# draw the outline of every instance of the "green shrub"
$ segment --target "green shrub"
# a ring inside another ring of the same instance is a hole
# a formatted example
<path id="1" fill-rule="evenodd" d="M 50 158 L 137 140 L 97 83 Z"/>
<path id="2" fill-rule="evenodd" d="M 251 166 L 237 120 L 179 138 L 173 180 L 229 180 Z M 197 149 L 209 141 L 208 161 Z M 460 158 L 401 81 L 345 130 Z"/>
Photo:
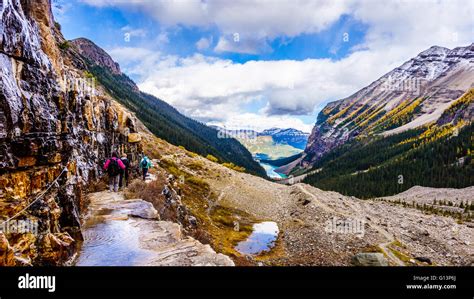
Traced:
<path id="1" fill-rule="evenodd" d="M 62 50 L 66 50 L 70 48 L 70 43 L 68 41 L 64 41 L 64 42 L 59 44 L 59 48 Z"/>
<path id="2" fill-rule="evenodd" d="M 54 22 L 54 26 L 55 26 L 57 30 L 61 31 L 61 26 L 58 22 Z"/>
<path id="3" fill-rule="evenodd" d="M 190 169 L 195 170 L 202 170 L 204 168 L 204 164 L 200 161 L 193 161 L 187 165 Z"/>
<path id="4" fill-rule="evenodd" d="M 89 79 L 94 79 L 94 80 L 96 79 L 94 75 L 88 71 L 84 71 L 84 76 Z"/>
<path id="5" fill-rule="evenodd" d="M 191 184 L 202 189 L 209 189 L 209 185 L 207 182 L 200 178 L 194 176 L 190 176 L 186 178 L 186 182 L 190 183 Z"/>
<path id="6" fill-rule="evenodd" d="M 240 172 L 244 172 L 245 170 L 245 168 L 238 166 L 230 162 L 231 163 L 223 163 L 222 165 L 230 169 Z"/>
<path id="7" fill-rule="evenodd" d="M 207 159 L 213 162 L 217 162 L 216 163 L 219 161 L 218 158 L 217 158 L 214 156 L 210 154 L 209 153 L 206 157 Z"/>

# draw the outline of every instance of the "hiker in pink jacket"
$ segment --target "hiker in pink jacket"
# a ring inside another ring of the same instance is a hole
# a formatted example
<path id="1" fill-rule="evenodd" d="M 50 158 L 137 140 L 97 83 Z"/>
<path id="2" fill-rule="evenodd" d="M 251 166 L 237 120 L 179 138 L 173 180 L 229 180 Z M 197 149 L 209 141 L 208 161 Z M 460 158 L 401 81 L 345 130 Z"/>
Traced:
<path id="1" fill-rule="evenodd" d="M 119 184 L 119 176 L 121 172 L 125 170 L 125 166 L 122 161 L 118 158 L 118 156 L 116 152 L 112 152 L 112 157 L 105 162 L 104 166 L 104 170 L 106 170 L 108 174 L 109 178 L 109 189 L 112 193 L 112 191 L 118 192 Z"/>

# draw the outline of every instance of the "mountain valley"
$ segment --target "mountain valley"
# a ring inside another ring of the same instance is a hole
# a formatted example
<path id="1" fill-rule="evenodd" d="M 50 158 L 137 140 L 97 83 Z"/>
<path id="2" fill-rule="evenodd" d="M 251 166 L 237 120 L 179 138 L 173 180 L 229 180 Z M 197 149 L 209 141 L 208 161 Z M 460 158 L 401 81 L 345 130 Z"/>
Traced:
<path id="1" fill-rule="evenodd" d="M 0 230 L 0 266 L 120 265 L 239 266 L 430 266 L 472 266 L 474 261 L 474 228 L 473 213 L 474 183 L 472 121 L 474 113 L 474 45 L 452 49 L 432 47 L 351 96 L 329 104 L 321 111 L 311 134 L 289 128 L 274 128 L 241 136 L 240 132 L 211 127 L 186 116 L 164 101 L 141 91 L 106 52 L 88 39 L 65 40 L 53 16 L 50 1 L 5 1 L 0 4 L 0 220 L 3 225 L 18 220 L 37 224 L 37 233 Z M 113 151 L 130 158 L 132 179 L 127 187 L 116 193 L 106 191 L 107 177 L 102 167 Z M 264 222 L 277 226 L 276 238 L 255 254 L 247 254 L 239 249 Z M 140 179 L 139 162 L 144 154 L 150 158 L 153 166 L 145 180 Z M 389 84 L 408 81 L 416 85 L 401 90 Z M 276 172 L 277 179 L 269 179 L 268 171 Z M 270 165 L 270 170 L 262 168 L 258 161 Z"/>

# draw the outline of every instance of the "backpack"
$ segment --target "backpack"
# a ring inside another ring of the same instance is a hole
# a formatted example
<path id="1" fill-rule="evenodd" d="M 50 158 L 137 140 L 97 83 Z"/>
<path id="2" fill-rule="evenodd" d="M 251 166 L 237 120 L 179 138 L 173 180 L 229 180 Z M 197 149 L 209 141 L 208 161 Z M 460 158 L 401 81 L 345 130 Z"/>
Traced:
<path id="1" fill-rule="evenodd" d="M 122 158 L 121 160 L 125 167 L 128 168 L 129 166 L 129 160 L 126 158 Z"/>
<path id="2" fill-rule="evenodd" d="M 118 163 L 116 159 L 111 158 L 107 169 L 109 177 L 110 176 L 117 176 L 120 172 L 120 168 Z"/>
<path id="3" fill-rule="evenodd" d="M 142 168 L 148 168 L 148 161 L 145 159 L 143 159 L 141 163 Z"/>

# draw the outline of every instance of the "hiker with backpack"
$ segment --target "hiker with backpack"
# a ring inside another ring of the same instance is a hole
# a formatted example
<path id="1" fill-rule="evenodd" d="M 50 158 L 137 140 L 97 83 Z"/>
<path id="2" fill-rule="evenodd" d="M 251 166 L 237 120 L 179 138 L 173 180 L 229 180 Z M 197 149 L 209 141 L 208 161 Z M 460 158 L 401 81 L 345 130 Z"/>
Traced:
<path id="1" fill-rule="evenodd" d="M 107 160 L 104 165 L 104 170 L 106 170 L 108 174 L 109 178 L 109 190 L 111 191 L 118 192 L 119 186 L 119 180 L 120 172 L 125 170 L 125 166 L 122 161 L 118 158 L 118 156 L 116 152 L 112 152 L 112 157 Z"/>
<path id="2" fill-rule="evenodd" d="M 129 172 L 130 162 L 127 156 L 124 155 L 120 160 L 121 160 L 125 167 L 120 173 L 119 182 L 119 188 L 122 188 L 122 186 L 128 187 L 129 177 Z M 124 181 L 125 178 L 125 183 Z"/>
<path id="3" fill-rule="evenodd" d="M 143 176 L 143 180 L 145 181 L 149 168 L 153 167 L 152 166 L 151 160 L 145 155 L 140 162 L 140 166 L 139 166 L 142 171 Z"/>

